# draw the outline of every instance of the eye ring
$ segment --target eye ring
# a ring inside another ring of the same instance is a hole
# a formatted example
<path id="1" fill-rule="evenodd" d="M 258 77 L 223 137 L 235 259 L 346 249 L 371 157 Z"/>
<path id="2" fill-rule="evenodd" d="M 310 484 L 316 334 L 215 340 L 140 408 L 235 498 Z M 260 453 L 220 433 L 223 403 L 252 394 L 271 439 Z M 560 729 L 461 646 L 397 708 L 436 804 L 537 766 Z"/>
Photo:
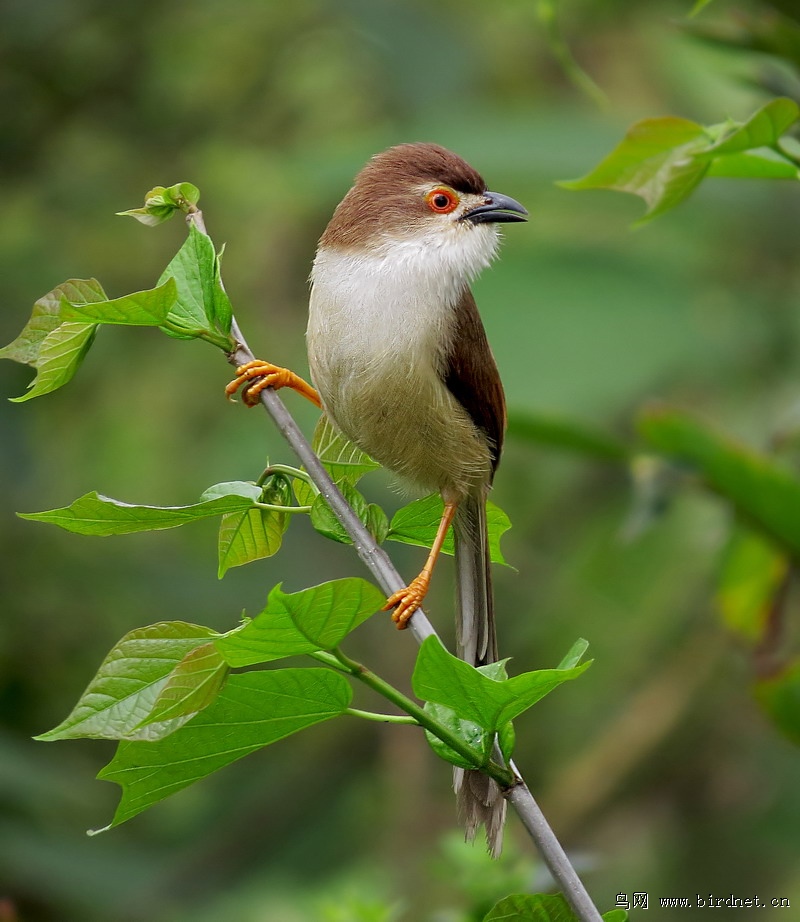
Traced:
<path id="1" fill-rule="evenodd" d="M 451 188 L 443 187 L 436 187 L 426 194 L 425 198 L 429 208 L 435 213 L 446 214 L 453 212 L 459 205 L 459 197 Z"/>

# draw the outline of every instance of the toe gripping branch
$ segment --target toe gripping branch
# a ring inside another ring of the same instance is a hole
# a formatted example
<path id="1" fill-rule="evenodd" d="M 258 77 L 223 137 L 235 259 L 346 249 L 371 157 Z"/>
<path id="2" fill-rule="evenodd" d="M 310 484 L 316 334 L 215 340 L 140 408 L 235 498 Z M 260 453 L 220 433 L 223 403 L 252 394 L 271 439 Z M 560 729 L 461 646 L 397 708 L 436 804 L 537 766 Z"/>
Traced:
<path id="1" fill-rule="evenodd" d="M 287 387 L 302 395 L 320 409 L 321 402 L 317 391 L 307 382 L 289 369 L 260 360 L 253 360 L 236 368 L 236 378 L 225 387 L 226 398 L 231 399 L 239 390 L 246 406 L 253 407 L 258 404 L 261 392 L 270 387 L 276 390 Z"/>

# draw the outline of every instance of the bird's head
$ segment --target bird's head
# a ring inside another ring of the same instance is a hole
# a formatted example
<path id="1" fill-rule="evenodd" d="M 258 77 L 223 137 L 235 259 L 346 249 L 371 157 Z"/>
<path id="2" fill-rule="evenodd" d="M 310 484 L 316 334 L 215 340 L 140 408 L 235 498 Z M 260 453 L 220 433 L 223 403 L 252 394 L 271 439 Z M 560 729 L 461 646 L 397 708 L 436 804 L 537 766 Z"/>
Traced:
<path id="1" fill-rule="evenodd" d="M 468 275 L 475 274 L 489 262 L 497 249 L 497 224 L 526 221 L 527 211 L 519 202 L 505 195 L 488 191 L 482 176 L 460 157 L 445 148 L 429 143 L 410 143 L 393 147 L 373 157 L 357 176 L 352 187 L 337 208 L 321 240 L 321 246 L 394 255 L 400 252 L 435 252 L 451 261 L 463 262 Z"/>

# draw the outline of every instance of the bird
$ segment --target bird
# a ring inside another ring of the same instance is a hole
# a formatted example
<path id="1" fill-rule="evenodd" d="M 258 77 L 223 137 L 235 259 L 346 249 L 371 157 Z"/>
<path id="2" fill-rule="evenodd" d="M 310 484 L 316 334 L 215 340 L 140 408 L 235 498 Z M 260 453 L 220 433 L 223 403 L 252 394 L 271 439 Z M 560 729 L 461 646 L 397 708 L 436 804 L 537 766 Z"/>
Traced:
<path id="1" fill-rule="evenodd" d="M 470 285 L 497 255 L 500 238 L 498 224 L 527 221 L 527 210 L 515 198 L 489 191 L 483 177 L 461 157 L 436 143 L 416 142 L 397 145 L 373 156 L 363 167 L 334 212 L 320 240 L 311 270 L 307 348 L 313 386 L 290 370 L 257 360 L 237 368 L 237 377 L 226 389 L 229 396 L 241 388 L 244 402 L 254 406 L 264 387 L 291 387 L 320 407 L 345 437 L 406 482 L 441 495 L 444 513 L 423 570 L 406 586 L 385 601 L 398 628 L 404 628 L 427 594 L 434 568 L 451 524 L 455 538 L 457 656 L 476 667 L 498 660 L 486 520 L 486 502 L 501 455 L 506 424 L 504 389 Z M 491 854 L 500 854 L 506 804 L 496 783 L 478 771 L 456 769 L 454 781 L 459 809 L 469 840 L 483 824 Z"/>

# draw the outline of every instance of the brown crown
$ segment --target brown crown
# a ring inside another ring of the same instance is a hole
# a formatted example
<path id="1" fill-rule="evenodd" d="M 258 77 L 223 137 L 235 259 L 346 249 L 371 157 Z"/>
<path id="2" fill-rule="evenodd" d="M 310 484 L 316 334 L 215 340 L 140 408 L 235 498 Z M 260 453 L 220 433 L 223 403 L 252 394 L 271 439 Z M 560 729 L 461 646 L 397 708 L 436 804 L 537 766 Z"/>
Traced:
<path id="1" fill-rule="evenodd" d="M 321 240 L 323 246 L 349 247 L 363 245 L 385 233 L 412 231 L 415 225 L 431 215 L 421 195 L 408 195 L 412 188 L 423 184 L 440 183 L 463 193 L 482 194 L 487 187 L 480 174 L 456 154 L 438 145 L 429 143 L 409 143 L 393 147 L 372 157 L 356 177 L 353 186 L 337 208 Z"/>

